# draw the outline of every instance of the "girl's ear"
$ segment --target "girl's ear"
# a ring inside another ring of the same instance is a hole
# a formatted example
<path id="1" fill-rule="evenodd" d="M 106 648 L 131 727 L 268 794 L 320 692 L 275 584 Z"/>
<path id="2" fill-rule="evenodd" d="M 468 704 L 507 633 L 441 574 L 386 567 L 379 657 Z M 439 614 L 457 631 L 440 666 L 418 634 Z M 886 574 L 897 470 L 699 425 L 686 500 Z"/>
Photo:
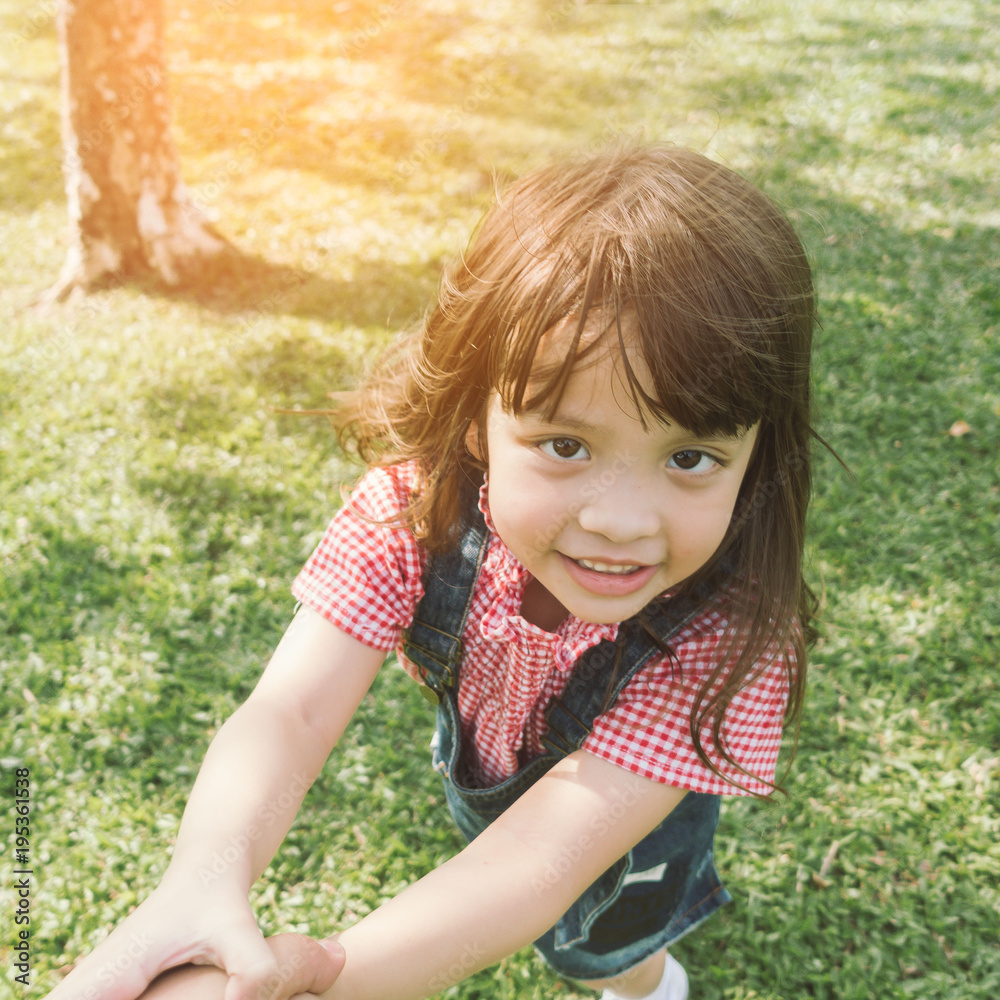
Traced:
<path id="1" fill-rule="evenodd" d="M 479 425 L 477 421 L 473 421 L 468 427 L 465 438 L 465 446 L 469 453 L 475 458 L 480 461 L 484 461 L 484 457 L 483 450 L 480 445 L 480 436 Z"/>

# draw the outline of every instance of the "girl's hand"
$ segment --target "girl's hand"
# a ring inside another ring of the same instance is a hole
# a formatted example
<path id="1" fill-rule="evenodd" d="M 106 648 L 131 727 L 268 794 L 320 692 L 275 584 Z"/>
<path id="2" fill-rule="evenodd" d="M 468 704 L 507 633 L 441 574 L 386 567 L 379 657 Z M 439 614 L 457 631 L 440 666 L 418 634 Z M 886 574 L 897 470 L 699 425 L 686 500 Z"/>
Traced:
<path id="1" fill-rule="evenodd" d="M 215 980 L 216 997 L 227 1000 L 279 1000 L 298 992 L 322 992 L 333 983 L 343 965 L 343 951 L 335 944 L 326 949 L 314 942 L 300 946 L 294 941 L 285 949 L 293 958 L 281 963 L 262 936 L 246 897 L 228 886 L 209 891 L 196 880 L 167 879 L 49 994 L 49 1000 L 136 1000 L 163 971 L 187 964 L 217 967 L 227 978 Z"/>

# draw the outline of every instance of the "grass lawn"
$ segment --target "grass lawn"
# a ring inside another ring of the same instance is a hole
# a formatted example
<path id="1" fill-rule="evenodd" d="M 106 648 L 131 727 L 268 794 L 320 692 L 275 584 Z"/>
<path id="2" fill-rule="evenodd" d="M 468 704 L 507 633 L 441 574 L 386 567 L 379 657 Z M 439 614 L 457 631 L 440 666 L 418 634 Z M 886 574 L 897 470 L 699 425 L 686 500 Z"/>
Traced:
<path id="1" fill-rule="evenodd" d="M 1000 995 L 1000 712 L 997 671 L 1000 624 L 1000 293 L 998 289 L 1000 8 L 986 0 L 748 0 L 615 4 L 504 0 L 490 4 L 169 0 L 168 38 L 176 138 L 189 187 L 243 254 L 182 291 L 126 286 L 39 312 L 29 302 L 57 278 L 66 246 L 53 3 L 0 0 L 0 620 L 4 873 L 0 889 L 0 997 L 41 996 L 157 883 L 209 736 L 249 691 L 293 610 L 287 587 L 339 502 L 339 484 L 354 475 L 321 422 L 278 414 L 276 408 L 321 406 L 429 303 L 442 261 L 461 250 L 493 181 L 620 132 L 689 144 L 749 175 L 790 211 L 815 262 L 821 298 L 815 381 L 817 428 L 853 469 L 854 482 L 824 453 L 818 454 L 809 577 L 824 597 L 824 623 L 787 798 L 727 804 L 716 848 L 736 903 L 675 948 L 691 975 L 692 1000 L 993 1000 Z M 262 928 L 323 934 L 364 914 L 459 848 L 429 761 L 430 709 L 398 668 L 387 666 L 313 790 L 287 842 L 253 893 Z M 13 787 L 16 767 L 31 769 L 32 988 L 14 982 Z M 591 996 L 551 976 L 529 949 L 447 991 L 449 997 L 530 1000 Z"/>

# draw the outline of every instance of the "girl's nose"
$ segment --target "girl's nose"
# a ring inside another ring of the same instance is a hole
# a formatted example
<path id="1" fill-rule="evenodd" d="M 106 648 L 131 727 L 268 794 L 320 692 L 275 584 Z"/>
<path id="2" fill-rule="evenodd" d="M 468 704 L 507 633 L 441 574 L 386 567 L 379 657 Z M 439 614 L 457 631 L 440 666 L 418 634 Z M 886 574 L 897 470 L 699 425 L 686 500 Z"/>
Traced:
<path id="1" fill-rule="evenodd" d="M 605 488 L 592 490 L 577 516 L 578 523 L 584 531 L 602 535 L 616 544 L 623 544 L 654 535 L 660 530 L 661 518 L 654 504 L 653 491 L 635 481 L 634 477 L 622 477 Z"/>

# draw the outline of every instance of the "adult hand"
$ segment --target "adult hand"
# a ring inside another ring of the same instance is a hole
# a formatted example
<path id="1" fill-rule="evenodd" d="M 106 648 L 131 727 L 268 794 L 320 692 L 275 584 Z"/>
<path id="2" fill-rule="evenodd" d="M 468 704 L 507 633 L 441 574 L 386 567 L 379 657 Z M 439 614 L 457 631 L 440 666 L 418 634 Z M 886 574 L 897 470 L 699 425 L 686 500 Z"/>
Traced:
<path id="1" fill-rule="evenodd" d="M 292 998 L 311 998 L 326 991 L 332 985 L 344 964 L 344 951 L 332 938 L 321 943 L 300 934 L 282 934 L 266 939 L 275 963 L 275 972 L 272 978 L 261 983 L 252 995 L 253 1000 L 266 997 L 270 1000 L 288 1000 Z M 159 976 L 142 996 L 141 1000 L 224 1000 L 230 1000 L 230 980 L 221 969 L 186 965 Z"/>
<path id="2" fill-rule="evenodd" d="M 333 983 L 343 964 L 343 952 L 334 944 L 327 950 L 313 941 L 308 945 L 283 945 L 302 965 L 283 977 L 279 962 L 260 932 L 246 897 L 227 886 L 206 889 L 198 881 L 167 877 L 156 890 L 49 994 L 49 1000 L 137 1000 L 162 972 L 186 964 L 217 967 L 225 978 L 215 995 L 221 1000 L 280 1000 L 303 989 L 297 985 L 305 974 L 310 986 L 317 984 L 324 990 Z"/>

